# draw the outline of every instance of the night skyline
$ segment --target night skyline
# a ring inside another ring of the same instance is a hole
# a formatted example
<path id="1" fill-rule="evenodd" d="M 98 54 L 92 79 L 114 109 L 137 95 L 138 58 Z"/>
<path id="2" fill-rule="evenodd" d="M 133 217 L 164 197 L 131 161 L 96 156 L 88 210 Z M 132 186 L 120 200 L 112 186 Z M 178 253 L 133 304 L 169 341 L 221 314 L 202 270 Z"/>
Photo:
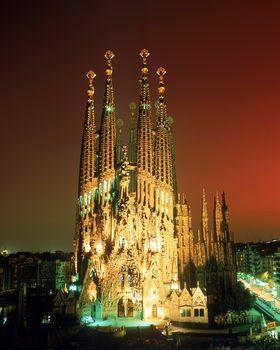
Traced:
<path id="1" fill-rule="evenodd" d="M 168 114 L 173 116 L 176 157 L 176 168 L 179 192 L 185 192 L 191 204 L 195 230 L 198 229 L 202 188 L 206 189 L 211 222 L 215 190 L 225 191 L 228 199 L 232 227 L 236 241 L 267 239 L 279 236 L 280 189 L 279 184 L 279 120 L 280 105 L 278 95 L 280 82 L 279 5 L 276 1 L 266 2 L 265 7 L 261 2 L 233 3 L 218 1 L 210 5 L 206 1 L 199 4 L 193 1 L 183 7 L 165 6 L 157 2 L 143 2 L 137 7 L 129 2 L 111 4 L 110 11 L 101 4 L 64 2 L 64 5 L 45 6 L 32 3 L 16 5 L 10 4 L 1 12 L 2 52 L 1 60 L 2 74 L 2 157 L 1 246 L 14 250 L 71 250 L 75 221 L 75 203 L 77 195 L 80 148 L 86 101 L 87 80 L 85 75 L 89 68 L 96 72 L 95 86 L 97 127 L 99 127 L 105 80 L 105 51 L 110 48 L 114 53 L 114 87 L 116 99 L 116 117 L 124 119 L 127 130 L 129 118 L 128 103 L 139 101 L 140 50 L 145 46 L 151 53 L 149 61 L 152 100 L 156 99 L 156 68 L 162 65 L 167 69 L 166 81 Z"/>

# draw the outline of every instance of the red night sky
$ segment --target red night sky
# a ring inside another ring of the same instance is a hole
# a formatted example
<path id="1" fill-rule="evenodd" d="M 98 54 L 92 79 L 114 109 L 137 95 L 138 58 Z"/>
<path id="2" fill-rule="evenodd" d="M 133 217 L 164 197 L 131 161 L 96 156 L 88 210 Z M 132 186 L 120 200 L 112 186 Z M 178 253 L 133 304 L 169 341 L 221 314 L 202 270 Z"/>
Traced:
<path id="1" fill-rule="evenodd" d="M 194 227 L 198 228 L 202 187 L 206 188 L 210 218 L 212 223 L 213 196 L 216 190 L 226 191 L 231 217 L 231 227 L 238 241 L 269 239 L 280 236 L 280 97 L 280 2 L 251 0 L 219 1 L 169 1 L 167 6 L 164 1 L 60 1 L 10 1 L 1 8 L 1 168 L 1 214 L 0 246 L 13 250 L 71 250 L 74 230 L 81 134 L 86 100 L 87 81 L 85 74 L 91 67 L 97 74 L 95 81 L 96 117 L 99 124 L 104 87 L 105 51 L 110 48 L 114 53 L 114 84 L 117 116 L 129 121 L 128 103 L 139 99 L 140 50 L 145 47 L 151 52 L 149 63 L 152 99 L 156 99 L 156 68 L 161 64 L 167 71 L 168 114 L 173 115 L 177 174 L 179 192 L 185 192 L 192 206 Z"/>

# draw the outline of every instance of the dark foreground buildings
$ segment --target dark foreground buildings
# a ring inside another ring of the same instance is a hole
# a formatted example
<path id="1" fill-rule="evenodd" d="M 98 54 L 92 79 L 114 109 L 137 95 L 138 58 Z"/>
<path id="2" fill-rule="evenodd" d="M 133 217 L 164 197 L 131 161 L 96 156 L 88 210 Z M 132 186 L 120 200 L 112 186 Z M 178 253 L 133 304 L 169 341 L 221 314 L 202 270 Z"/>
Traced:
<path id="1" fill-rule="evenodd" d="M 50 253 L 51 252 L 39 253 L 18 252 L 7 256 L 0 255 L 0 308 L 1 324 L 9 323 L 8 322 L 23 328 L 35 326 L 44 323 L 49 323 L 55 314 L 56 300 L 61 293 L 68 296 L 71 283 L 71 277 L 73 273 L 73 254 L 60 252 Z M 60 308 L 59 313 L 63 312 Z"/>

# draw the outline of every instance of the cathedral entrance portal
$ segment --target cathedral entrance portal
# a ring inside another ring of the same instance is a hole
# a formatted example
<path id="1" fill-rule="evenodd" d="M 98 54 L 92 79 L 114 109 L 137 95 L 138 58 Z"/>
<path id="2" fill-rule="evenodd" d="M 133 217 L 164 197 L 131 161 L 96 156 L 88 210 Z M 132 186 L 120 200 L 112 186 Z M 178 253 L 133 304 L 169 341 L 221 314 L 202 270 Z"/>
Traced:
<path id="1" fill-rule="evenodd" d="M 118 317 L 125 317 L 125 310 L 124 306 L 123 299 L 120 299 L 118 303 Z"/>
<path id="2" fill-rule="evenodd" d="M 132 300 L 128 299 L 127 304 L 127 317 L 133 317 L 133 310 L 134 312 L 133 308 L 133 304 Z"/>
<path id="3" fill-rule="evenodd" d="M 157 316 L 157 305 L 155 304 L 153 304 L 152 309 L 152 316 L 153 318 L 157 318 L 158 314 Z"/>

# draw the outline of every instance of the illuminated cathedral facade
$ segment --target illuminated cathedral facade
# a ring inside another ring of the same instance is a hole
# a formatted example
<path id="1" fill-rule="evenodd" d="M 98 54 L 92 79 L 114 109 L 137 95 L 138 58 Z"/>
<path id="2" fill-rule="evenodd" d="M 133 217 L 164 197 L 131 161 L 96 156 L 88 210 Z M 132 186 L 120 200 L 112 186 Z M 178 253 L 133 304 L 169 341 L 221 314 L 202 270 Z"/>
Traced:
<path id="1" fill-rule="evenodd" d="M 105 53 L 106 65 L 105 93 L 100 128 L 97 130 L 94 106 L 94 71 L 89 71 L 87 75 L 88 80 L 87 101 L 82 140 L 74 249 L 76 282 L 79 287 L 79 295 L 77 303 L 77 314 L 99 319 L 131 318 L 145 320 L 155 320 L 168 319 L 187 322 L 208 323 L 208 314 L 209 304 L 214 303 L 217 298 L 214 288 L 229 288 L 235 281 L 235 268 L 232 235 L 229 230 L 229 216 L 224 194 L 221 204 L 217 194 L 215 198 L 214 223 L 213 231 L 209 231 L 206 199 L 203 191 L 201 230 L 194 238 L 190 208 L 184 196 L 177 193 L 174 146 L 172 131 L 172 118 L 167 116 L 165 77 L 166 71 L 161 67 L 157 69 L 158 83 L 158 97 L 154 110 L 150 97 L 147 59 L 150 53 L 144 48 L 141 52 L 142 65 L 140 73 L 140 96 L 138 110 L 135 104 L 130 104 L 130 122 L 128 146 L 123 145 L 122 120 L 116 118 L 113 84 L 113 73 L 112 60 L 114 56 L 110 50 Z"/>

